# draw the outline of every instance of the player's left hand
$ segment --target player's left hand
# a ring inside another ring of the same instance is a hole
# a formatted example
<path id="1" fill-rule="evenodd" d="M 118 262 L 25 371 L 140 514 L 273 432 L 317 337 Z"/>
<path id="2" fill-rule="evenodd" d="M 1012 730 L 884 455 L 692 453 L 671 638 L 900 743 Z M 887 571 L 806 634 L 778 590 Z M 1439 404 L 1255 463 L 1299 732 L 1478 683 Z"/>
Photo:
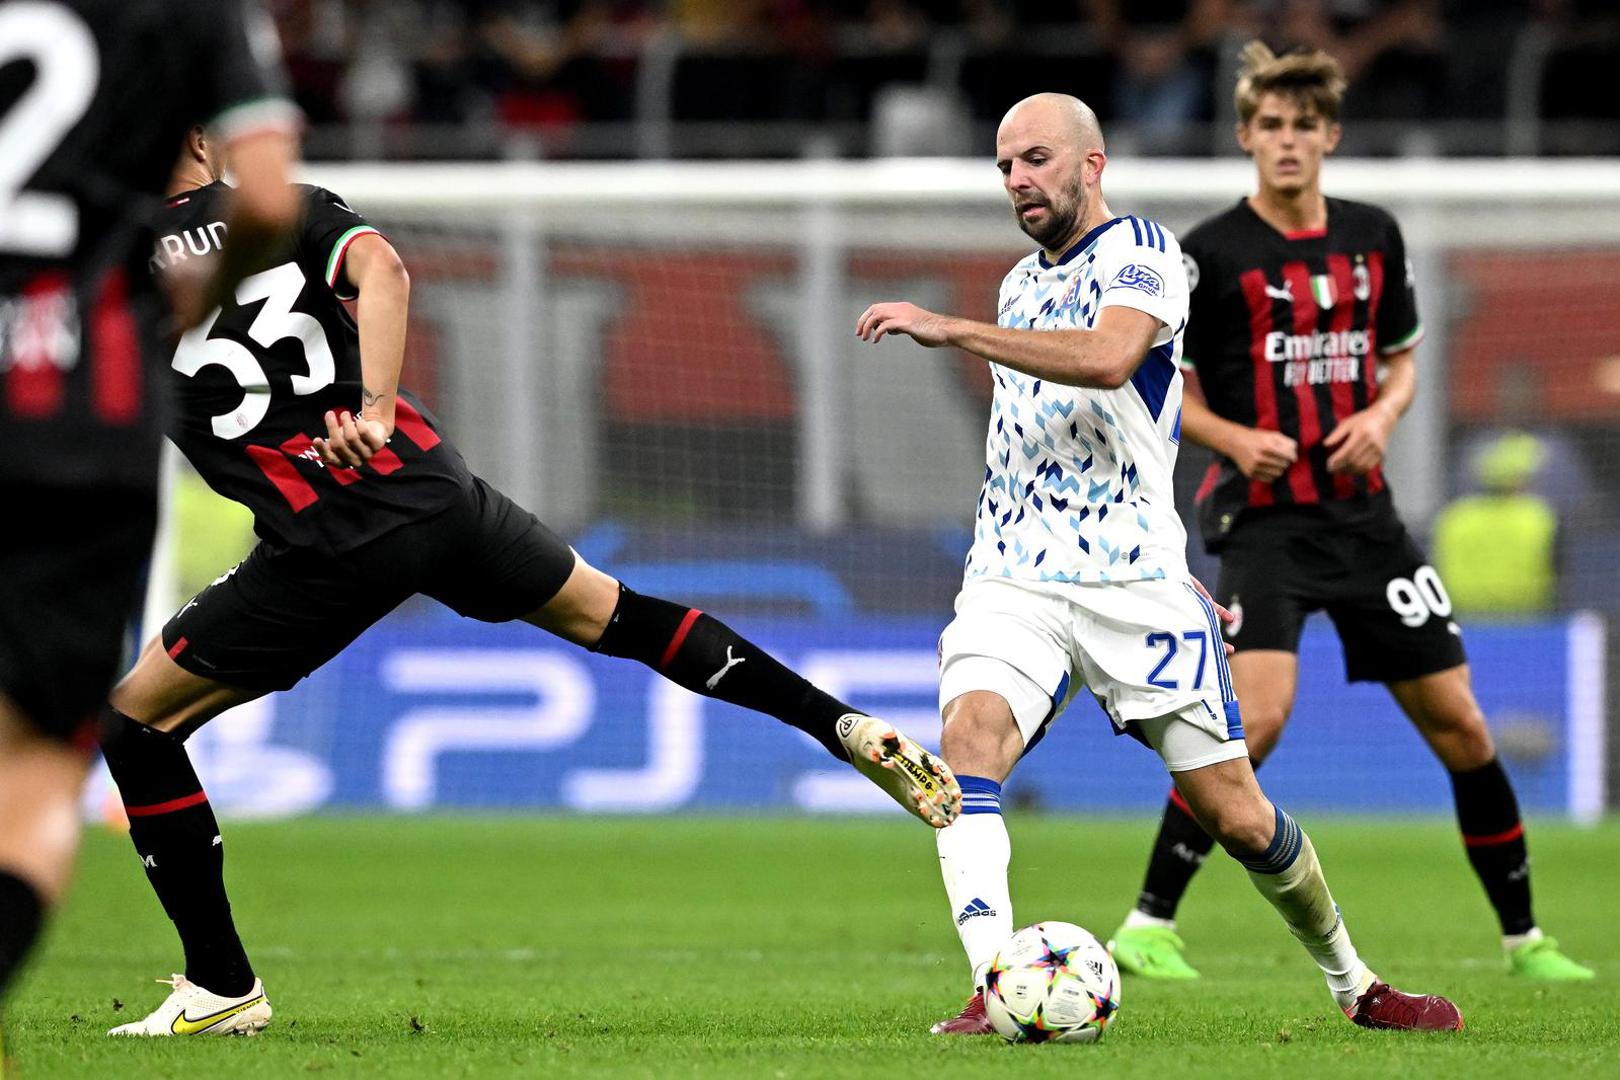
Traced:
<path id="1" fill-rule="evenodd" d="M 1228 624 L 1236 621 L 1233 613 L 1215 601 L 1201 581 L 1195 577 L 1191 577 L 1192 586 L 1201 596 L 1210 602 L 1222 624 Z M 1235 650 L 1234 646 L 1222 638 L 1222 642 L 1226 656 L 1231 656 Z"/>
<path id="2" fill-rule="evenodd" d="M 1339 423 L 1322 442 L 1331 452 L 1326 464 L 1330 472 L 1337 473 L 1365 474 L 1382 462 L 1393 422 L 1385 411 L 1374 405 L 1352 414 Z"/>
<path id="3" fill-rule="evenodd" d="M 312 438 L 312 444 L 320 455 L 321 460 L 330 467 L 357 468 L 368 460 L 387 443 L 389 436 L 387 426 L 381 421 L 365 417 L 356 417 L 347 411 L 340 413 L 329 409 L 324 416 L 328 436 Z"/>
<path id="4" fill-rule="evenodd" d="M 870 305 L 858 320 L 856 328 L 857 336 L 863 340 L 875 343 L 889 333 L 900 333 L 911 337 L 920 344 L 929 347 L 948 345 L 948 330 L 949 318 L 905 302 L 886 302 Z"/>

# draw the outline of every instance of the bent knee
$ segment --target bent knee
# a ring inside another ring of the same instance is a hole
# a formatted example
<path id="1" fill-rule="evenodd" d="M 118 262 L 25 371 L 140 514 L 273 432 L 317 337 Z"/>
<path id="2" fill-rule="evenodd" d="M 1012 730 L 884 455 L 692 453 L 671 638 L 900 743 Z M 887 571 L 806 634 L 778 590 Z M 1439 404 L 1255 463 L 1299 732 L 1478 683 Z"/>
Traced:
<path id="1" fill-rule="evenodd" d="M 1024 741 L 1010 705 L 998 694 L 988 691 L 971 691 L 954 698 L 943 709 L 944 724 L 941 739 L 941 755 L 955 772 L 1003 779 L 1024 751 Z"/>
<path id="2" fill-rule="evenodd" d="M 1225 806 L 1201 817 L 1200 822 L 1208 833 L 1230 854 L 1239 859 L 1250 859 L 1267 851 L 1276 831 L 1276 810 L 1263 800 L 1252 803 Z"/>

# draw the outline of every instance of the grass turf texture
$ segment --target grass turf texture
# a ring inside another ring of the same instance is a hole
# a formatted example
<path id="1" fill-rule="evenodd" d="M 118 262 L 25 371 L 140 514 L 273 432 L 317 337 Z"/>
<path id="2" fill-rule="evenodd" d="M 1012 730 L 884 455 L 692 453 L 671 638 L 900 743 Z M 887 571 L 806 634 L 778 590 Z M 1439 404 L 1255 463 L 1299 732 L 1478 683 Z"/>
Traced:
<path id="1" fill-rule="evenodd" d="M 1468 1019 L 1461 1037 L 1361 1032 L 1336 1013 L 1315 969 L 1233 863 L 1216 857 L 1193 888 L 1180 925 L 1204 980 L 1183 985 L 1127 980 L 1119 1018 L 1099 1046 L 1010 1047 L 997 1039 L 932 1038 L 926 1027 L 962 1005 L 966 975 L 927 830 L 905 820 L 331 818 L 228 827 L 227 868 L 239 924 L 277 1012 L 261 1037 L 110 1041 L 103 1031 L 155 1007 L 167 989 L 150 981 L 180 966 L 180 951 L 124 836 L 92 831 L 72 898 L 8 1012 L 7 1045 L 24 1077 L 548 1076 L 836 1076 L 961 1075 L 990 1067 L 996 1076 L 1194 1077 L 1611 1075 L 1620 1034 L 1620 940 L 1612 931 L 1611 899 L 1620 889 L 1620 824 L 1585 833 L 1554 824 L 1532 825 L 1539 916 L 1572 955 L 1599 968 L 1594 984 L 1540 987 L 1504 974 L 1494 920 L 1448 823 L 1307 822 L 1363 955 L 1398 986 L 1453 995 Z M 1153 823 L 1012 817 L 1018 925 L 1046 917 L 1075 921 L 1106 937 L 1134 898 Z"/>

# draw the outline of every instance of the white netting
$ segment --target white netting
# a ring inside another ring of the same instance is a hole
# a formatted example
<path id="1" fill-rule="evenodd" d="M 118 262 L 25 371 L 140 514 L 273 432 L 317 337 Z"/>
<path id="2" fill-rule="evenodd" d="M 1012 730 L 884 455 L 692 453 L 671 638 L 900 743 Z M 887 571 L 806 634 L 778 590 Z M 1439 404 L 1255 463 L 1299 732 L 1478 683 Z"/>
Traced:
<path id="1" fill-rule="evenodd" d="M 932 636 L 949 618 L 981 475 L 988 382 L 982 361 L 892 340 L 875 349 L 854 339 L 854 318 L 872 300 L 902 298 L 988 321 L 1002 274 L 1028 250 L 988 161 L 926 161 L 744 165 L 324 166 L 308 174 L 365 214 L 399 247 L 413 278 L 407 383 L 428 398 L 475 468 L 632 586 L 705 604 L 743 621 L 790 660 L 930 735 Z M 1540 478 L 1564 517 L 1563 606 L 1620 610 L 1617 423 L 1620 397 L 1620 170 L 1606 162 L 1335 162 L 1328 167 L 1331 192 L 1388 206 L 1403 223 L 1428 335 L 1420 353 L 1421 390 L 1392 447 L 1389 475 L 1403 513 L 1421 536 L 1445 501 L 1470 487 L 1470 455 L 1502 427 L 1530 428 L 1547 450 Z M 546 743 L 544 691 L 528 735 L 469 737 L 469 745 L 518 747 L 510 777 L 472 752 L 464 775 L 428 751 L 426 767 L 395 755 L 413 698 L 387 680 L 417 652 L 485 641 L 477 632 L 396 621 L 375 649 L 277 706 L 276 734 L 328 762 L 333 801 L 650 807 L 776 803 L 842 807 L 863 797 L 844 775 L 736 758 L 711 723 L 661 693 L 597 683 L 580 730 Z M 1529 638 L 1470 635 L 1482 696 L 1529 805 L 1590 807 L 1601 798 L 1602 644 L 1593 623 L 1547 618 Z M 1267 769 L 1281 797 L 1348 807 L 1444 807 L 1444 777 L 1376 687 L 1346 694 L 1332 638 L 1308 641 L 1293 753 Z M 1114 211 L 1152 217 L 1178 232 L 1235 200 L 1253 181 L 1244 161 L 1111 163 L 1104 186 Z M 1032 796 L 1059 805 L 1156 806 L 1163 784 L 1149 755 L 1110 751 L 1133 762 L 1119 788 L 1068 785 L 1077 754 L 1099 749 L 1060 734 L 1019 773 Z M 1346 763 L 1387 737 L 1402 750 L 1323 794 L 1314 766 Z M 550 769 L 550 753 L 626 769 L 588 779 Z M 376 687 L 355 724 L 337 677 Z M 477 730 L 479 703 L 513 704 L 473 686 L 460 730 Z M 1082 701 L 1069 729 L 1100 732 L 1098 716 Z M 1180 477 L 1197 479 L 1200 453 L 1184 446 Z"/>

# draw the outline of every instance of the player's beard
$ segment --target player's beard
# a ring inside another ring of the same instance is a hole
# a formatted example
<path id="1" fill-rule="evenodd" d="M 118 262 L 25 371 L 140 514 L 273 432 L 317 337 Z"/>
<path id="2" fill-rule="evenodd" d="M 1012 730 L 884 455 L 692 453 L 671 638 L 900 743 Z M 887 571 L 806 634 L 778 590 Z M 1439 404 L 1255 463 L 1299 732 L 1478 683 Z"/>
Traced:
<path id="1" fill-rule="evenodd" d="M 1015 205 L 1015 217 L 1021 230 L 1047 250 L 1053 250 L 1071 236 L 1083 215 L 1084 207 L 1084 192 L 1082 184 L 1078 178 L 1059 193 L 1058 199 L 1042 199 L 1031 201 L 1026 201 L 1022 207 Z M 1032 204 L 1044 206 L 1048 214 L 1043 225 L 1033 225 L 1022 215 L 1022 210 Z"/>

